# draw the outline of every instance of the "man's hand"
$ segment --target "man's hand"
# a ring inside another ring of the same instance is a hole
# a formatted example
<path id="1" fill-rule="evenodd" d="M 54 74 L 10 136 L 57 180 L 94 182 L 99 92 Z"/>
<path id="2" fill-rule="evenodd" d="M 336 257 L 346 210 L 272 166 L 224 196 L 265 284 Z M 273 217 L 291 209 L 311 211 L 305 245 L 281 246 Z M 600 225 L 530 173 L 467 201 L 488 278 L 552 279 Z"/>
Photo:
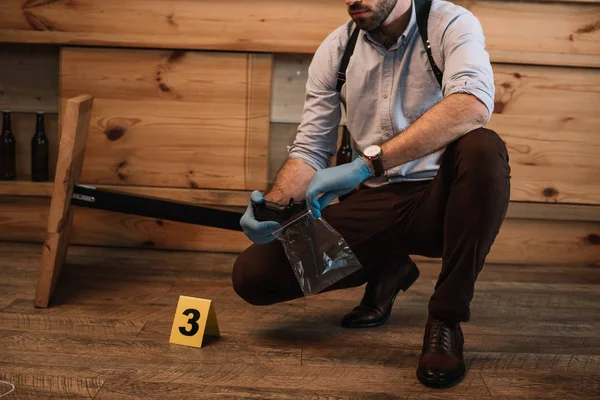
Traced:
<path id="1" fill-rule="evenodd" d="M 308 188 L 306 195 L 307 204 L 316 219 L 321 217 L 321 211 L 335 199 L 349 192 L 355 188 L 368 178 L 374 175 L 368 163 L 362 157 L 358 157 L 353 162 L 335 167 L 319 170 L 316 174 Z M 320 193 L 324 194 L 318 200 L 317 197 Z"/>
<path id="2" fill-rule="evenodd" d="M 251 195 L 251 199 L 245 212 L 240 221 L 240 224 L 246 236 L 256 244 L 263 244 L 268 243 L 276 239 L 272 232 L 274 230 L 280 227 L 280 223 L 273 221 L 266 221 L 260 222 L 255 219 L 252 207 L 252 202 L 261 203 L 265 201 L 263 195 L 260 191 L 254 190 Z"/>

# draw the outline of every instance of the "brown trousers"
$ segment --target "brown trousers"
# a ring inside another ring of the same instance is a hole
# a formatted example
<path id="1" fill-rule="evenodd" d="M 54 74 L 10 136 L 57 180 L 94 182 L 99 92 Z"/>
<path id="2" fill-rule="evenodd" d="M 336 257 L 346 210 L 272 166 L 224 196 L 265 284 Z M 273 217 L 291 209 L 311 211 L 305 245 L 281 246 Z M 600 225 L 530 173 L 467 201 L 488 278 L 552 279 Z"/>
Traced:
<path id="1" fill-rule="evenodd" d="M 323 218 L 343 236 L 363 266 L 360 270 L 339 281 L 326 290 L 335 290 L 363 285 L 380 269 L 403 265 L 410 254 L 442 258 L 442 268 L 433 294 L 429 302 L 429 311 L 433 316 L 451 322 L 469 321 L 470 317 L 470 303 L 473 297 L 475 282 L 505 217 L 510 195 L 510 170 L 507 150 L 504 143 L 494 131 L 482 128 L 467 134 L 449 145 L 444 153 L 440 169 L 434 179 L 429 181 L 391 184 L 376 188 L 363 188 L 340 203 L 327 206 L 322 213 Z M 276 240 L 264 245 L 253 244 L 240 255 L 234 265 L 232 277 L 233 286 L 238 295 L 252 305 L 267 305 L 302 297 L 302 292 L 280 242 Z"/>

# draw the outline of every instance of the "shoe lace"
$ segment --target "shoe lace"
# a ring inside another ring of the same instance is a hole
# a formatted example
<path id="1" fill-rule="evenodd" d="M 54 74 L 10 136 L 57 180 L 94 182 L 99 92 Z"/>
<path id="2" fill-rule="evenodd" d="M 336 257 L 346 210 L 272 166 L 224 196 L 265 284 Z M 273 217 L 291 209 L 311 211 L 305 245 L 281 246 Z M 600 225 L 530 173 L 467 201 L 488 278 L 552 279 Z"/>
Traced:
<path id="1" fill-rule="evenodd" d="M 445 324 L 442 320 L 438 320 L 436 319 L 433 324 L 432 331 L 429 344 L 430 349 L 434 350 L 436 349 L 440 349 L 446 352 L 450 350 L 451 335 L 451 331 L 450 327 Z"/>

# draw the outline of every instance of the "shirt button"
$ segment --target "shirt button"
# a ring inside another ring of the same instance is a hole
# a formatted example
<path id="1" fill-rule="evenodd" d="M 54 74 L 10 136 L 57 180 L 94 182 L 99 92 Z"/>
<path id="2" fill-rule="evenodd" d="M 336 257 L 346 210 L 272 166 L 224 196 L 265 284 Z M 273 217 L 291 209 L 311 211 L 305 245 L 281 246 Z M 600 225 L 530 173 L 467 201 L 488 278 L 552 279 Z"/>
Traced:
<path id="1" fill-rule="evenodd" d="M 389 96 L 386 94 L 384 94 L 383 97 L 386 98 Z"/>

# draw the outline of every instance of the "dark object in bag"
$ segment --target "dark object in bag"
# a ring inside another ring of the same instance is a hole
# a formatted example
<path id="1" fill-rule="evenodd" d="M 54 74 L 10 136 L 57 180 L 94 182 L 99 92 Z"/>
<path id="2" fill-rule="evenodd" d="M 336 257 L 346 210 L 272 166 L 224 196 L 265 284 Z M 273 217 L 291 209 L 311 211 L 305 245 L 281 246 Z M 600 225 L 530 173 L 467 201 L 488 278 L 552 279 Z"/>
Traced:
<path id="1" fill-rule="evenodd" d="M 338 281 L 362 268 L 360 263 L 347 243 L 341 235 L 322 218 L 314 218 L 309 209 L 307 211 L 297 216 L 273 233 L 282 244 L 293 271 L 305 296 L 316 294 L 321 292 Z"/>
<path id="2" fill-rule="evenodd" d="M 296 203 L 292 197 L 287 205 L 284 205 L 268 201 L 264 201 L 263 203 L 258 203 L 252 202 L 252 206 L 255 219 L 258 221 L 269 221 L 284 222 L 306 211 L 307 207 L 305 199 Z"/>

